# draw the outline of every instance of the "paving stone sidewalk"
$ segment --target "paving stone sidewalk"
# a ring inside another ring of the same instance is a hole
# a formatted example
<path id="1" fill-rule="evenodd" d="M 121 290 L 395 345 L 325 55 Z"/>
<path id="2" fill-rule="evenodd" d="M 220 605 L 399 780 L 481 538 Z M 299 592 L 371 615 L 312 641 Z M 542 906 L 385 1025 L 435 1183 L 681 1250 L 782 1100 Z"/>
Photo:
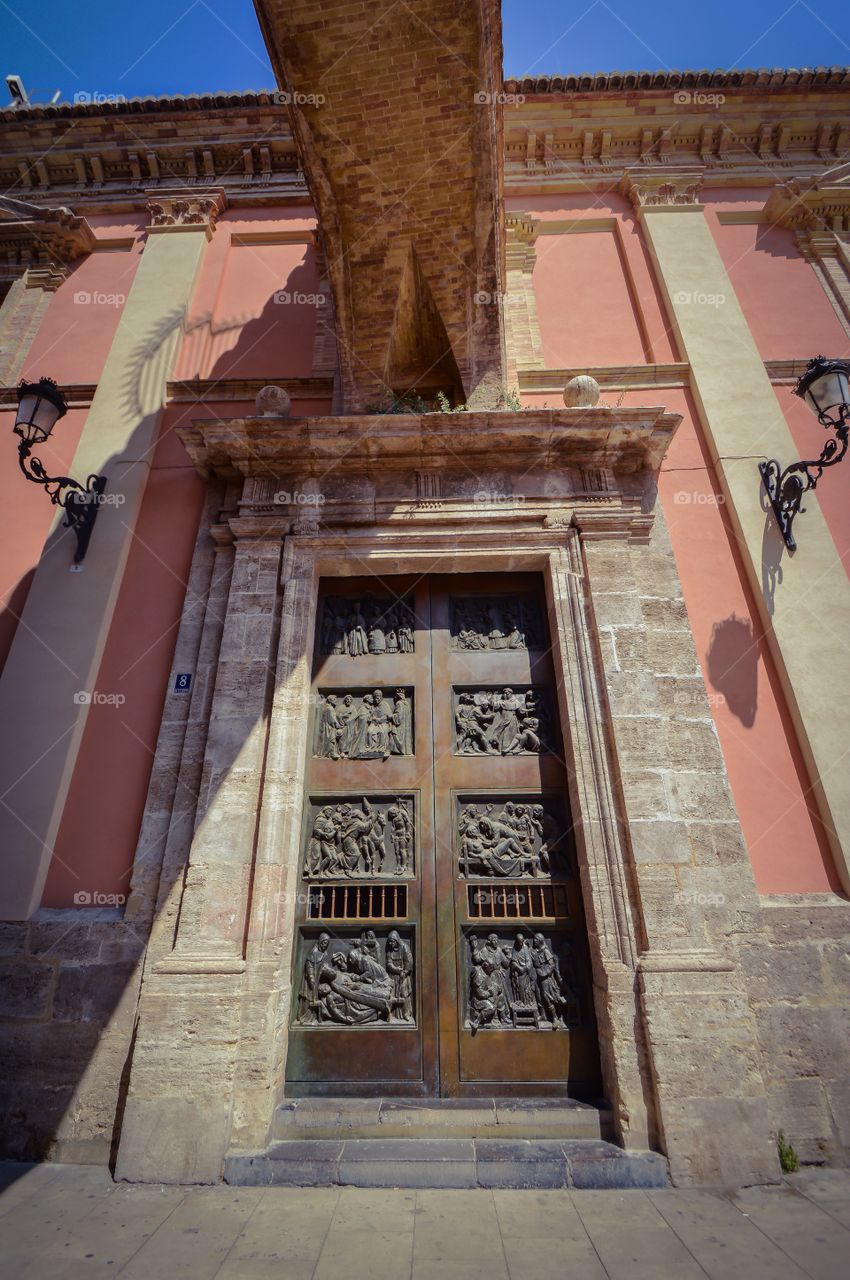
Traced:
<path id="1" fill-rule="evenodd" d="M 120 1277 L 124 1280 L 207 1280 L 433 1280 L 726 1280 L 846 1280 L 850 1273 L 850 1172 L 806 1171 L 786 1179 L 782 1186 L 751 1188 L 727 1195 L 706 1191 L 422 1191 L 327 1188 L 319 1189 L 143 1186 L 113 1183 L 105 1170 L 88 1166 L 0 1164 L 0 1257 L 5 1278 Z"/>

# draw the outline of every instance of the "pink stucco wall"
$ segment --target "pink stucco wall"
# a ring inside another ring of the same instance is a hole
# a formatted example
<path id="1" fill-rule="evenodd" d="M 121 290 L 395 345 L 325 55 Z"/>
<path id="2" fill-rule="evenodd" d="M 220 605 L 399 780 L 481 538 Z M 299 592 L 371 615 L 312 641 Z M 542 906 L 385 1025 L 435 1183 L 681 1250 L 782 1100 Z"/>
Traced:
<path id="1" fill-rule="evenodd" d="M 100 376 L 140 259 L 142 226 L 137 218 L 92 217 L 88 219 L 96 237 L 104 247 L 75 263 L 67 280 L 53 294 L 21 373 L 26 378 L 52 377 L 61 386 L 95 383 Z M 0 484 L 5 498 L 0 510 L 0 544 L 4 548 L 0 573 L 0 667 L 2 671 L 55 511 L 41 488 L 24 480 L 19 468 L 16 449 L 11 446 L 14 411 L 0 412 L 0 430 L 7 445 L 0 453 Z M 49 442 L 37 452 L 50 474 L 70 474 L 73 457 L 86 419 L 86 409 L 72 409 L 59 421 Z M 117 239 L 133 239 L 132 249 L 112 249 L 105 242 Z"/>
<path id="2" fill-rule="evenodd" d="M 180 379 L 232 377 L 276 379 L 311 376 L 315 329 L 327 307 L 317 300 L 319 280 L 312 234 L 316 220 L 302 211 L 275 210 L 272 214 L 259 211 L 225 214 L 205 255 L 188 322 L 186 339 L 174 373 Z M 242 237 L 260 237 L 260 242 L 238 243 Z M 280 236 L 299 238 L 281 241 Z"/>

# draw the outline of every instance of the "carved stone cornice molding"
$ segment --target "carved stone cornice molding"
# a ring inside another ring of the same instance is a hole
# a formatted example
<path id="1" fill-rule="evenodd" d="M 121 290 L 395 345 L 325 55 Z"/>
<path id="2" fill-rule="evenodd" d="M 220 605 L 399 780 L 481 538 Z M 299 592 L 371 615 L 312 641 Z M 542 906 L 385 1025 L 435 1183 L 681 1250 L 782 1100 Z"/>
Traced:
<path id="1" fill-rule="evenodd" d="M 850 183 L 825 184 L 815 181 L 808 186 L 797 180 L 776 186 L 764 206 L 763 212 L 766 222 L 803 233 L 814 242 L 823 237 L 824 243 L 833 243 L 833 236 L 850 234 Z"/>
<path id="2" fill-rule="evenodd" d="M 520 270 L 529 273 L 533 270 L 536 258 L 535 244 L 541 227 L 540 221 L 523 212 L 514 212 L 508 211 L 505 216 L 506 232 L 506 266 L 508 270 Z"/>
<path id="3" fill-rule="evenodd" d="M 167 192 L 151 191 L 146 193 L 150 222 L 147 229 L 149 233 L 175 232 L 205 230 L 207 240 L 211 239 L 214 233 L 218 216 L 226 207 L 226 197 L 222 188 L 200 192 L 188 189 Z"/>
<path id="4" fill-rule="evenodd" d="M 238 477 L 287 473 L 381 478 L 389 471 L 416 473 L 424 468 L 452 469 L 467 468 L 469 474 L 481 477 L 507 468 L 605 468 L 624 475 L 658 468 L 682 417 L 658 407 L 626 407 L 559 410 L 481 411 L 458 414 L 402 414 L 293 418 L 284 421 L 256 418 L 198 420 L 176 430 L 202 476 Z M 494 487 L 494 503 L 501 503 L 501 496 Z"/>
<path id="5" fill-rule="evenodd" d="M 699 168 L 675 169 L 669 168 L 658 172 L 628 172 L 621 181 L 620 190 L 631 202 L 639 216 L 646 210 L 675 210 L 690 209 L 701 211 L 699 196 L 703 180 L 703 170 Z"/>
<path id="6" fill-rule="evenodd" d="M 54 290 L 66 279 L 72 262 L 84 254 L 91 252 L 95 244 L 94 235 L 86 219 L 64 206 L 56 208 L 38 205 L 0 195 L 0 279 L 25 277 L 26 287 Z"/>

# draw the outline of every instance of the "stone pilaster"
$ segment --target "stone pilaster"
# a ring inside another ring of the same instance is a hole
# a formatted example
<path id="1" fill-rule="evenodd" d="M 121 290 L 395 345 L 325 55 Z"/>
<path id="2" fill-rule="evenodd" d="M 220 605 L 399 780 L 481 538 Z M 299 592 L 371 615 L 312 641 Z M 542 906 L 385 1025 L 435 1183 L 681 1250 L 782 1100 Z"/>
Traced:
<path id="1" fill-rule="evenodd" d="M 280 615 L 280 539 L 237 539 L 216 669 L 192 841 L 180 895 L 174 948 L 167 952 L 162 945 L 149 968 L 140 1005 L 135 1050 L 116 1174 L 133 1181 L 218 1181 L 230 1135 L 235 1070 L 246 1007 L 245 946 L 266 755 L 269 713 Z"/>
<path id="2" fill-rule="evenodd" d="M 836 765 L 846 748 L 842 726 L 850 712 L 850 689 L 835 675 L 846 668 L 845 634 L 850 633 L 850 586 L 814 492 L 806 495 L 806 510 L 796 527 L 798 550 L 790 557 L 768 508 L 756 463 L 765 458 L 777 458 L 783 466 L 799 456 L 717 247 L 688 182 L 677 199 L 645 198 L 635 180 L 632 191 L 681 352 L 690 364 L 692 385 L 707 444 L 742 553 L 742 559 L 777 667 L 809 773 L 812 791 L 828 834 L 836 868 L 845 888 L 850 890 L 850 772 Z M 826 615 L 832 620 L 828 629 L 821 624 Z"/>
<path id="3" fill-rule="evenodd" d="M 539 221 L 526 214 L 514 212 L 506 214 L 506 274 L 505 315 L 507 363 L 506 374 L 508 390 L 518 386 L 518 374 L 520 370 L 545 367 L 543 345 L 538 322 L 536 300 L 533 285 L 533 274 L 536 257 L 536 242 L 540 227 Z"/>
<path id="4" fill-rule="evenodd" d="M 0 787 L 5 798 L 0 814 L 0 840 L 6 852 L 2 875 L 3 907 L 10 918 L 26 918 L 38 906 L 84 728 L 87 708 L 74 699 L 77 692 L 93 691 L 142 502 L 167 384 L 182 333 L 185 314 L 209 232 L 208 223 L 197 223 L 181 235 L 157 234 L 148 240 L 125 305 L 69 474 L 82 479 L 92 473 L 107 475 L 109 502 L 100 512 L 82 573 L 69 574 L 72 539 L 61 526 L 61 511 L 56 517 L 45 554 L 38 565 L 0 683 L 0 716 L 17 725 L 16 750 L 0 767 Z"/>
<path id="5" fill-rule="evenodd" d="M 657 1102 L 661 1138 L 677 1185 L 723 1183 L 776 1178 L 778 1170 L 771 1139 L 755 1019 L 748 1002 L 738 945 L 759 936 L 759 902 L 709 707 L 666 529 L 657 515 L 648 547 L 630 547 L 622 542 L 584 538 L 584 556 L 608 703 L 608 717 L 626 826 L 627 864 L 631 873 L 641 954 L 637 966 L 641 1008 Z"/>

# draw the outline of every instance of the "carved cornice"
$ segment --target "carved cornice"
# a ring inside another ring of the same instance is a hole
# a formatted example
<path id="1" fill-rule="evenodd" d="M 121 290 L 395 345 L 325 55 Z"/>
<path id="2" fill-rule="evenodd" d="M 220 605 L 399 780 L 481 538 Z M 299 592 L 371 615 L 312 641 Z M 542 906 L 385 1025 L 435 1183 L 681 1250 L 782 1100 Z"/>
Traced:
<path id="1" fill-rule="evenodd" d="M 541 228 L 541 221 L 524 212 L 507 211 L 505 216 L 506 234 L 506 265 L 508 270 L 532 271 L 536 260 L 535 244 Z"/>
<path id="2" fill-rule="evenodd" d="M 55 290 L 68 275 L 70 264 L 77 258 L 93 249 L 95 242 L 94 234 L 85 218 L 77 215 L 67 208 L 42 206 L 0 195 L 0 279 L 18 278 L 24 274 L 27 287 Z"/>
<path id="3" fill-rule="evenodd" d="M 425 468 L 462 468 L 482 476 L 506 466 L 606 468 L 624 474 L 657 469 L 682 418 L 659 407 L 621 407 L 566 410 L 480 411 L 461 414 L 426 414 L 292 418 L 282 422 L 265 418 L 198 420 L 176 430 L 201 474 L 232 478 L 273 474 L 358 475 L 382 476 L 389 470 L 415 473 Z"/>
<path id="4" fill-rule="evenodd" d="M 148 213 L 151 220 L 147 229 L 149 233 L 178 232 L 204 230 L 208 240 L 213 237 L 218 216 L 226 207 L 226 196 L 221 188 L 202 192 L 187 190 L 166 193 L 150 191 L 146 193 Z"/>
<path id="5" fill-rule="evenodd" d="M 808 184 L 796 180 L 778 185 L 766 202 L 763 211 L 764 219 L 771 224 L 804 233 L 809 237 L 823 235 L 828 243 L 837 235 L 846 235 L 850 230 L 850 182 L 830 184 L 814 181 Z"/>

